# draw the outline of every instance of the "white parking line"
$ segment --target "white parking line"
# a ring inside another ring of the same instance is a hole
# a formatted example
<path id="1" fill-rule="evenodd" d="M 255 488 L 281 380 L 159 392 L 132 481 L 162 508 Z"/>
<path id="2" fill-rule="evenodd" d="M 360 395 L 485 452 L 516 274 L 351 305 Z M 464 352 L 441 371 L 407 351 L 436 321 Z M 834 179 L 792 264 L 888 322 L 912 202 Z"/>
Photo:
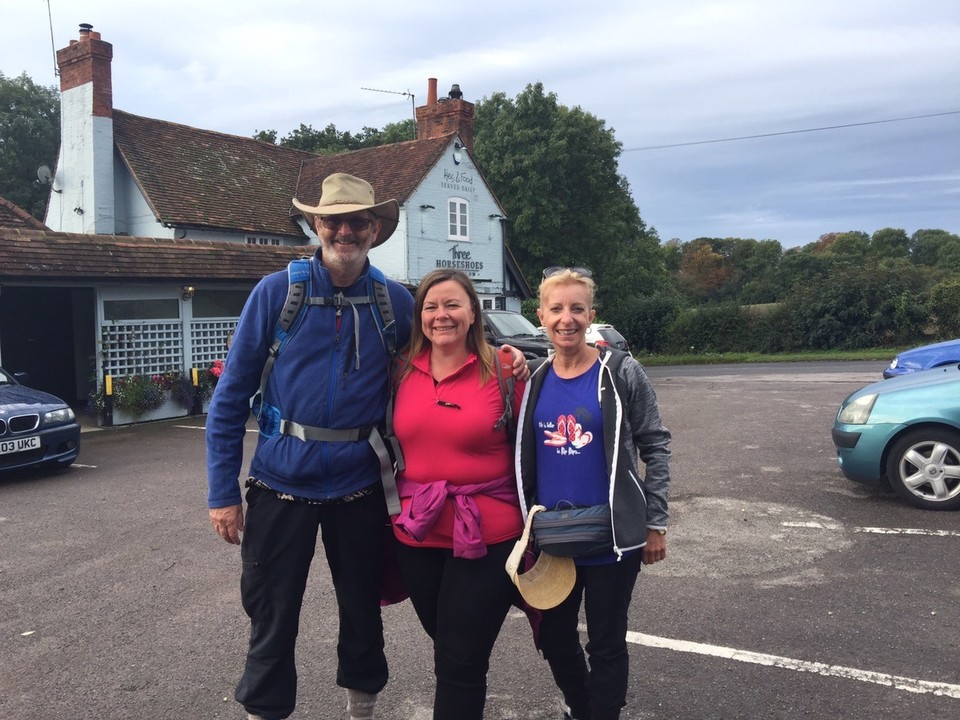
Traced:
<path id="1" fill-rule="evenodd" d="M 840 525 L 831 523 L 825 523 L 817 521 L 805 521 L 801 522 L 797 521 L 794 522 L 786 521 L 781 523 L 781 526 L 786 527 L 790 527 L 814 529 L 839 530 L 842 527 Z"/>
<path id="2" fill-rule="evenodd" d="M 862 533 L 885 534 L 915 535 L 945 537 L 960 537 L 960 532 L 943 530 L 931 530 L 912 528 L 890 528 L 868 527 L 855 527 L 853 531 Z"/>
<path id="3" fill-rule="evenodd" d="M 872 534 L 929 536 L 940 537 L 960 537 L 960 532 L 944 530 L 931 530 L 915 528 L 892 528 L 870 527 L 852 527 L 853 532 Z M 799 528 L 834 530 L 842 529 L 841 525 L 816 521 L 793 522 L 787 521 L 781 523 L 781 526 Z"/>
<path id="4" fill-rule="evenodd" d="M 628 631 L 627 636 L 628 642 L 645 646 L 710 656 L 802 672 L 808 672 L 830 677 L 836 677 L 882 685 L 914 693 L 929 694 L 960 699 L 960 685 L 922 680 L 835 665 L 805 661 L 784 657 L 668 638 Z"/>

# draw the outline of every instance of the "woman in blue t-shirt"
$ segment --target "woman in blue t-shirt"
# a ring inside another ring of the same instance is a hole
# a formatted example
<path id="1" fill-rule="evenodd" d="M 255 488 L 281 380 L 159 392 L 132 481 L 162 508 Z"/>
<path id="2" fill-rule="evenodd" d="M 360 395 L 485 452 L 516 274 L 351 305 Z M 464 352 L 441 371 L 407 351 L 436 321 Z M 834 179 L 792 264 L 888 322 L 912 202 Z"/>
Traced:
<path id="1" fill-rule="evenodd" d="M 543 611 L 540 633 L 540 644 L 566 704 L 565 717 L 580 720 L 616 720 L 626 703 L 629 658 L 626 637 L 629 605 L 641 563 L 650 564 L 665 559 L 670 435 L 661 422 L 655 394 L 642 366 L 626 352 L 588 345 L 584 336 L 594 317 L 594 281 L 586 268 L 547 268 L 541 285 L 538 315 L 556 349 L 554 356 L 534 366 L 518 421 L 517 473 L 524 512 L 535 503 L 548 508 L 610 504 L 611 542 L 608 552 L 576 558 L 577 579 L 571 594 L 556 607 Z M 585 598 L 588 668 L 578 630 L 579 612 Z M 645 464 L 645 475 L 640 475 L 638 459 Z"/>

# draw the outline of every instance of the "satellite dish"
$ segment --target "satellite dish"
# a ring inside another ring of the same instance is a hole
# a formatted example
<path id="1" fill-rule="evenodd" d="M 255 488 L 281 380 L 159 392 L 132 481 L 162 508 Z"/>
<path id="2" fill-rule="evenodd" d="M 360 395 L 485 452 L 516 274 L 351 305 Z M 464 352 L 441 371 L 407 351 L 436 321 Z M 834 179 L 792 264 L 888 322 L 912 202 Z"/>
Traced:
<path id="1" fill-rule="evenodd" d="M 50 168 L 46 165 L 41 165 L 37 171 L 37 177 L 40 183 L 48 185 L 52 184 L 53 180 L 53 176 Z"/>

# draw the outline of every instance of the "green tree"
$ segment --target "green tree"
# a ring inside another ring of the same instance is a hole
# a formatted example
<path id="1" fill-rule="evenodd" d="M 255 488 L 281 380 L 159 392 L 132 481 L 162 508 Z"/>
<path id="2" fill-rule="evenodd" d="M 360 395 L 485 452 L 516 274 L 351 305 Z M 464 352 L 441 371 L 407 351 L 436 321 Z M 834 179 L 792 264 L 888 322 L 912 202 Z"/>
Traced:
<path id="1" fill-rule="evenodd" d="M 813 276 L 809 282 L 796 285 L 791 296 L 786 302 L 793 328 L 802 339 L 801 347 L 808 349 L 848 349 L 878 347 L 909 343 L 922 338 L 922 330 L 927 320 L 927 312 L 922 300 L 925 282 L 922 270 L 905 260 L 890 264 L 873 260 L 865 263 L 843 262 L 834 264 L 826 275 Z"/>
<path id="2" fill-rule="evenodd" d="M 543 267 L 550 265 L 588 265 L 597 275 L 602 294 L 608 281 L 612 285 L 618 282 L 606 274 L 628 262 L 637 272 L 648 271 L 648 280 L 631 288 L 634 295 L 653 291 L 665 277 L 662 270 L 662 256 L 656 234 L 647 230 L 631 197 L 627 182 L 618 172 L 618 160 L 622 147 L 604 121 L 578 107 L 570 108 L 560 104 L 555 94 L 546 92 L 541 83 L 529 85 L 514 100 L 499 92 L 478 102 L 475 108 L 474 151 L 496 195 L 504 204 L 512 222 L 512 248 L 527 279 L 536 282 Z"/>
<path id="3" fill-rule="evenodd" d="M 394 123 L 388 123 L 379 133 L 377 144 L 387 144 L 417 139 L 417 127 L 416 122 L 412 119 L 406 120 Z M 367 146 L 370 146 L 368 142 Z"/>
<path id="4" fill-rule="evenodd" d="M 857 231 L 851 231 L 849 232 L 834 234 L 833 242 L 826 246 L 824 250 L 825 254 L 836 256 L 841 256 L 862 260 L 870 251 L 870 237 L 865 233 Z"/>
<path id="5" fill-rule="evenodd" d="M 960 272 L 960 242 L 956 241 L 949 241 L 943 243 L 939 248 L 937 254 L 936 267 L 952 273 L 956 273 Z"/>
<path id="6" fill-rule="evenodd" d="M 340 132 L 332 122 L 319 131 L 310 125 L 301 124 L 278 141 L 278 132 L 274 130 L 257 131 L 254 135 L 255 139 L 291 148 L 319 154 L 334 154 L 369 147 L 415 139 L 416 135 L 416 126 L 414 120 L 410 119 L 396 123 L 389 123 L 382 129 L 365 127 L 358 133 L 354 134 L 348 131 Z"/>
<path id="7" fill-rule="evenodd" d="M 941 340 L 960 337 L 960 283 L 956 279 L 939 283 L 931 289 L 927 307 L 936 329 L 936 337 Z"/>
<path id="8" fill-rule="evenodd" d="M 778 271 L 783 254 L 783 249 L 779 241 L 773 240 L 754 241 L 754 240 L 742 241 L 737 262 L 740 268 L 741 280 L 738 296 L 742 304 L 755 304 L 775 302 L 781 296 L 777 278 Z"/>
<path id="9" fill-rule="evenodd" d="M 43 87 L 34 83 L 25 73 L 10 80 L 0 71 L 0 196 L 16 204 L 39 219 L 43 219 L 50 187 L 37 181 L 37 171 L 40 166 L 56 167 L 60 138 L 60 112 L 59 91 L 54 87 Z"/>
<path id="10" fill-rule="evenodd" d="M 810 285 L 825 277 L 835 263 L 834 259 L 825 253 L 816 252 L 806 248 L 800 249 L 791 249 L 784 253 L 777 272 L 777 284 L 782 293 L 781 297 L 787 297 L 796 288 Z"/>
<path id="11" fill-rule="evenodd" d="M 874 232 L 870 241 L 870 249 L 872 254 L 878 258 L 898 259 L 910 257 L 910 239 L 904 229 L 884 228 Z"/>
<path id="12" fill-rule="evenodd" d="M 910 237 L 910 253 L 913 260 L 916 264 L 930 266 L 937 266 L 940 250 L 946 245 L 960 245 L 960 236 L 948 232 L 940 229 L 919 229 Z"/>
<path id="13" fill-rule="evenodd" d="M 735 303 L 704 304 L 702 306 L 680 311 L 667 331 L 665 342 L 667 351 L 675 353 L 695 353 L 699 354 L 739 352 L 751 349 L 750 317 Z"/>
<path id="14" fill-rule="evenodd" d="M 684 299 L 674 291 L 669 290 L 649 295 L 629 298 L 604 313 L 604 319 L 615 325 L 620 333 L 627 339 L 634 353 L 659 353 L 664 351 L 669 329 L 684 306 Z"/>

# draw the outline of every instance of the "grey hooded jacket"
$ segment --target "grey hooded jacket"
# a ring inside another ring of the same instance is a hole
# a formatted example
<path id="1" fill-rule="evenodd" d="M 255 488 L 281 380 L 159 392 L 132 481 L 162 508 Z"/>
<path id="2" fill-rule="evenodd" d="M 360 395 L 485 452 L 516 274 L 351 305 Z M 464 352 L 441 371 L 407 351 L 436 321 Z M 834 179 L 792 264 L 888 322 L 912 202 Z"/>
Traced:
<path id="1" fill-rule="evenodd" d="M 662 424 L 654 390 L 641 364 L 626 352 L 600 347 L 599 395 L 603 422 L 603 435 L 609 482 L 609 497 L 614 549 L 618 556 L 646 545 L 647 529 L 666 529 L 668 516 L 670 433 Z M 521 508 L 525 518 L 530 505 L 536 504 L 537 492 L 536 443 L 542 440 L 534 425 L 533 415 L 551 359 L 531 360 L 531 376 L 526 385 L 518 421 L 515 456 L 516 471 Z M 644 461 L 645 472 L 642 478 L 637 459 Z"/>

